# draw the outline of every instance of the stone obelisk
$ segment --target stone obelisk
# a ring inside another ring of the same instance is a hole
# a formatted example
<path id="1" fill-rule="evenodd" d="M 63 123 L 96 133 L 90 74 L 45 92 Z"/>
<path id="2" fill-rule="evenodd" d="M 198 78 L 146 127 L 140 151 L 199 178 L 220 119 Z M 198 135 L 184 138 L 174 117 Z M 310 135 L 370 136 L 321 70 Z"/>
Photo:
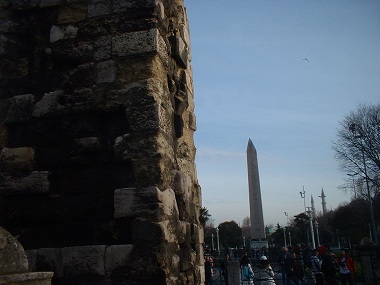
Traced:
<path id="1" fill-rule="evenodd" d="M 260 186 L 258 166 L 257 152 L 251 140 L 249 138 L 247 149 L 247 159 L 248 173 L 249 195 L 250 216 L 251 226 L 250 230 L 251 236 L 251 248 L 261 248 L 264 246 L 269 246 L 266 240 L 263 214 L 262 203 Z"/>

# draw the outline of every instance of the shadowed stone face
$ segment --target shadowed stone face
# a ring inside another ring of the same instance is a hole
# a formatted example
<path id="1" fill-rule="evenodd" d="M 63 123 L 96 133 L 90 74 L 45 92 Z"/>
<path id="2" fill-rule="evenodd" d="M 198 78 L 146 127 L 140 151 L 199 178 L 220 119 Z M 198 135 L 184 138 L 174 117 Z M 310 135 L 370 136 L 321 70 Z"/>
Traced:
<path id="1" fill-rule="evenodd" d="M 57 284 L 201 284 L 203 279 L 203 230 L 199 222 L 199 210 L 201 206 L 201 193 L 196 174 L 193 134 L 196 129 L 188 23 L 183 0 L 97 0 L 87 1 L 33 0 L 29 1 L 0 1 L 0 13 L 3 20 L 0 29 L 0 143 L 0 224 L 16 236 L 27 250 L 29 260 L 35 270 L 53 270 Z"/>
<path id="2" fill-rule="evenodd" d="M 23 248 L 21 245 L 11 234 L 1 227 L 0 228 L 0 275 L 6 274 L 26 272 L 28 271 L 28 260 Z"/>

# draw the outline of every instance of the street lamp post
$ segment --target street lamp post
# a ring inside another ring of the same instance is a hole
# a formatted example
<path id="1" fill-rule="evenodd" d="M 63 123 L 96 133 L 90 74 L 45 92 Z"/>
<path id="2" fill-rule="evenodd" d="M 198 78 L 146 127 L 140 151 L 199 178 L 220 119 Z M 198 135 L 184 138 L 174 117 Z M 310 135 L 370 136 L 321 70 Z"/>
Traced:
<path id="1" fill-rule="evenodd" d="M 357 136 L 356 133 L 357 128 L 356 124 L 351 124 L 349 128 L 352 133 L 353 133 L 354 137 L 354 138 L 358 138 L 360 139 L 360 143 L 362 155 L 365 179 L 366 182 L 367 194 L 369 202 L 370 209 L 371 227 L 371 233 L 373 242 L 377 245 L 378 244 L 378 240 L 377 238 L 375 222 L 374 218 L 374 214 L 371 195 L 369 185 L 367 171 L 367 167 L 364 153 L 363 144 L 363 137 L 364 135 L 359 126 L 358 134 L 359 133 Z"/>
<path id="2" fill-rule="evenodd" d="M 284 246 L 287 247 L 286 234 L 286 230 L 284 226 L 283 228 L 284 242 Z"/>
<path id="3" fill-rule="evenodd" d="M 212 250 L 213 252 L 215 248 L 214 247 L 214 234 L 210 235 L 212 236 Z"/>
<path id="4" fill-rule="evenodd" d="M 217 250 L 219 254 L 219 228 L 216 228 L 217 240 Z"/>
<path id="5" fill-rule="evenodd" d="M 287 218 L 287 225 L 289 225 L 289 221 L 288 214 L 289 213 L 285 212 L 284 213 Z"/>
<path id="6" fill-rule="evenodd" d="M 243 243 L 244 249 L 246 245 L 245 242 L 245 236 L 243 236 Z"/>
<path id="7" fill-rule="evenodd" d="M 353 189 L 355 200 L 357 197 L 357 195 L 355 187 L 355 176 L 359 174 L 359 173 L 356 172 L 352 174 L 348 173 L 346 174 L 351 177 L 352 177 Z"/>
<path id="8" fill-rule="evenodd" d="M 312 241 L 312 246 L 314 250 L 316 248 L 315 245 L 314 232 L 312 218 L 313 211 L 312 211 L 309 206 L 307 212 L 307 213 L 309 217 L 310 229 Z"/>
<path id="9" fill-rule="evenodd" d="M 319 248 L 320 244 L 319 235 L 319 230 L 318 226 L 319 226 L 317 221 L 316 220 L 314 224 L 315 224 L 316 231 L 317 241 L 317 245 Z"/>
<path id="10" fill-rule="evenodd" d="M 303 191 L 301 191 L 299 192 L 301 197 L 302 199 L 303 197 L 304 203 L 304 211 L 306 214 L 306 205 L 305 198 L 305 194 L 304 185 L 303 187 Z"/>
<path id="11" fill-rule="evenodd" d="M 288 228 L 288 234 L 289 242 L 289 246 L 293 245 L 292 244 L 291 239 L 291 235 L 290 228 Z"/>

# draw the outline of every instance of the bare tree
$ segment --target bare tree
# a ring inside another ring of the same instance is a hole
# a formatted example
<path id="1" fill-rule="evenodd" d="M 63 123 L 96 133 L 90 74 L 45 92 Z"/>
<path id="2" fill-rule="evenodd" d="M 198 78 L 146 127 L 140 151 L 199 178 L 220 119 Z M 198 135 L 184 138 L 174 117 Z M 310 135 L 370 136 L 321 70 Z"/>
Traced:
<path id="1" fill-rule="evenodd" d="M 251 224 L 250 221 L 250 217 L 248 216 L 244 218 L 242 222 L 242 228 L 241 226 L 243 236 L 244 236 L 247 241 L 250 240 L 250 228 Z"/>
<path id="2" fill-rule="evenodd" d="M 333 142 L 333 148 L 335 152 L 335 156 L 342 172 L 348 174 L 346 184 L 341 186 L 342 189 L 347 189 L 348 184 L 353 186 L 351 188 L 356 197 L 368 200 L 368 189 L 370 189 L 371 197 L 375 197 L 379 190 L 380 182 L 380 105 L 371 106 L 361 105 L 356 110 L 349 113 L 340 123 L 341 127 L 338 131 L 337 136 L 337 140 Z"/>

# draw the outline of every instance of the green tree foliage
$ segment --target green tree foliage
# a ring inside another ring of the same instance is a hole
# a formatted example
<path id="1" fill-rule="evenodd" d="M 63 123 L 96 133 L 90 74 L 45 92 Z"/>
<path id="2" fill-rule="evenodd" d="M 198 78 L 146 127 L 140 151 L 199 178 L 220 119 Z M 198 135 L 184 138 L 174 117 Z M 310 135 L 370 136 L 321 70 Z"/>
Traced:
<path id="1" fill-rule="evenodd" d="M 300 243 L 304 243 L 308 241 L 309 223 L 309 219 L 310 219 L 306 213 L 301 213 L 299 214 L 294 216 L 294 219 L 292 225 L 293 232 L 292 233 L 292 243 L 295 244 Z"/>
<path id="2" fill-rule="evenodd" d="M 370 217 L 368 201 L 362 199 L 354 200 L 348 204 L 339 206 L 334 212 L 335 212 L 333 216 L 330 221 L 330 226 L 339 236 L 343 241 L 348 242 L 359 244 L 362 238 L 369 236 L 369 223 L 364 221 L 369 221 Z"/>
<path id="3" fill-rule="evenodd" d="M 285 245 L 284 234 L 284 228 L 277 224 L 274 231 L 268 238 L 268 243 L 276 247 L 281 247 Z"/>
<path id="4" fill-rule="evenodd" d="M 244 218 L 242 222 L 242 228 L 241 226 L 242 231 L 242 235 L 246 238 L 245 239 L 247 243 L 250 239 L 250 227 L 251 225 L 250 220 L 250 216 L 249 218 L 248 216 Z"/>
<path id="5" fill-rule="evenodd" d="M 206 207 L 202 207 L 200 210 L 200 219 L 199 217 L 200 223 L 201 223 L 204 228 L 206 224 L 210 219 L 211 215 L 210 213 L 209 215 L 208 209 Z"/>
<path id="6" fill-rule="evenodd" d="M 219 229 L 219 233 L 220 243 L 223 248 L 227 248 L 231 247 L 234 248 L 238 247 L 239 249 L 242 245 L 243 241 L 242 235 L 242 231 L 238 224 L 234 221 L 228 221 L 230 222 L 225 222 L 221 223 L 218 227 Z"/>

